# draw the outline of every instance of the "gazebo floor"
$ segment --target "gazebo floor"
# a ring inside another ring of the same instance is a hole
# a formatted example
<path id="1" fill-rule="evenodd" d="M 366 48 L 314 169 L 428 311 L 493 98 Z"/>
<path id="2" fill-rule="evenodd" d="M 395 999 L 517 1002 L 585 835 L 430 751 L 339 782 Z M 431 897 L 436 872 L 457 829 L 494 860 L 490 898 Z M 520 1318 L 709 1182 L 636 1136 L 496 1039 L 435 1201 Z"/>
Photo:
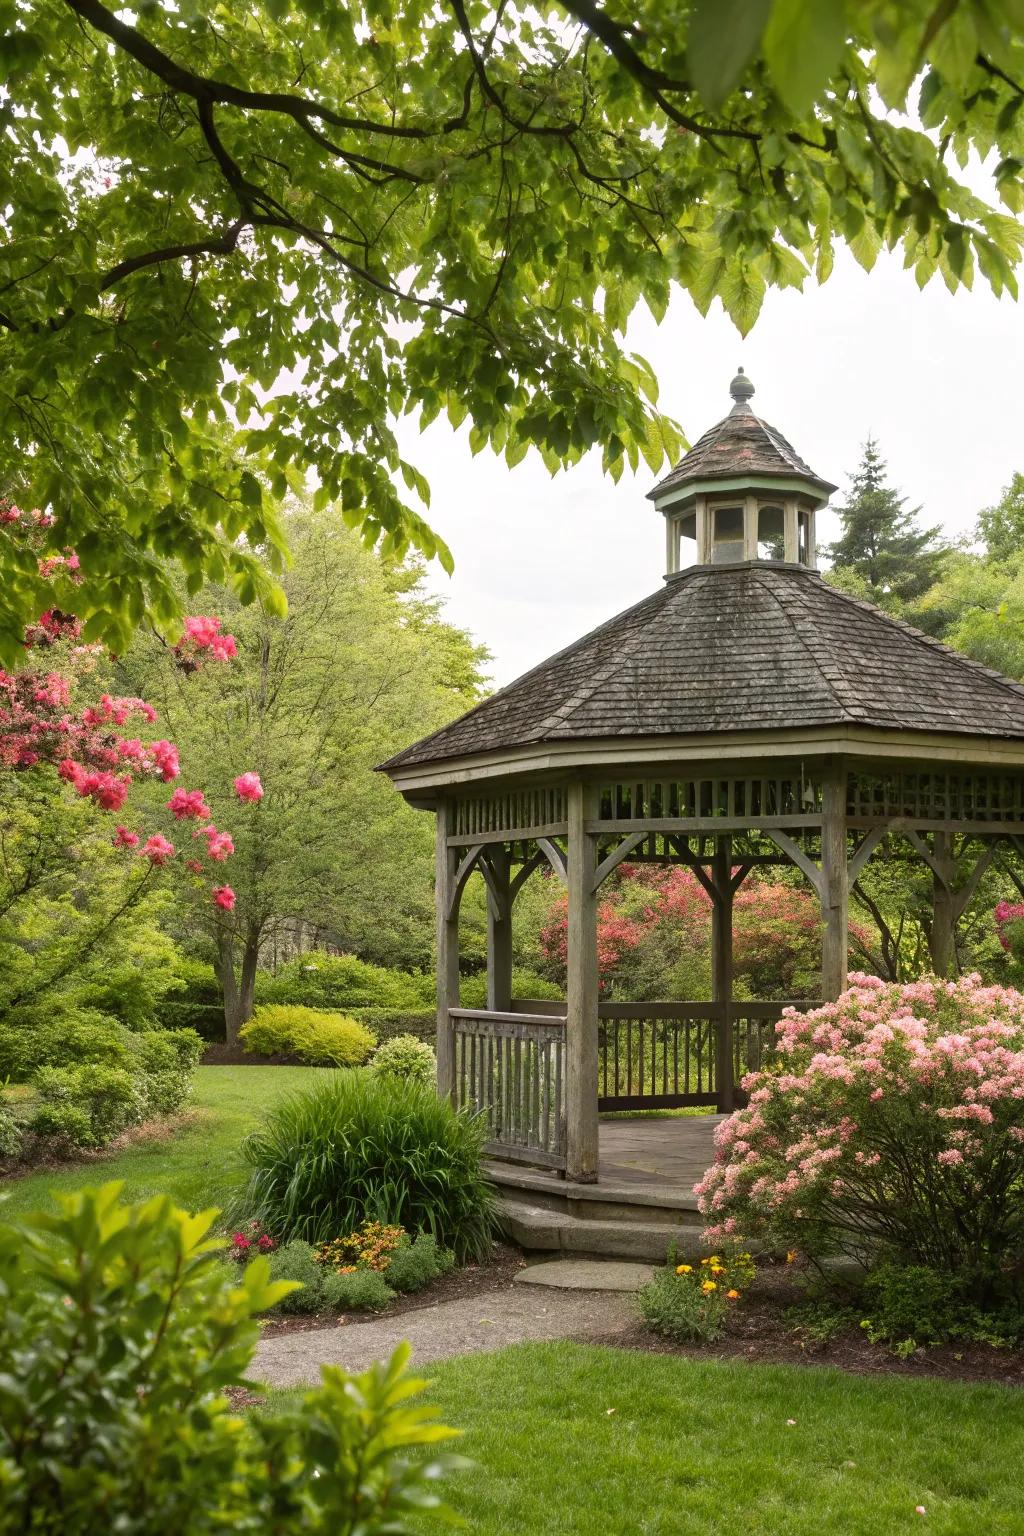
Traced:
<path id="1" fill-rule="evenodd" d="M 699 1253 L 702 1222 L 692 1188 L 713 1159 L 713 1134 L 721 1115 L 654 1117 L 642 1116 L 601 1120 L 599 1178 L 594 1185 L 573 1184 L 548 1171 L 495 1160 L 487 1167 L 500 1192 L 502 1225 L 506 1235 L 527 1251 L 572 1253 L 662 1261 L 671 1242 L 683 1258 Z"/>

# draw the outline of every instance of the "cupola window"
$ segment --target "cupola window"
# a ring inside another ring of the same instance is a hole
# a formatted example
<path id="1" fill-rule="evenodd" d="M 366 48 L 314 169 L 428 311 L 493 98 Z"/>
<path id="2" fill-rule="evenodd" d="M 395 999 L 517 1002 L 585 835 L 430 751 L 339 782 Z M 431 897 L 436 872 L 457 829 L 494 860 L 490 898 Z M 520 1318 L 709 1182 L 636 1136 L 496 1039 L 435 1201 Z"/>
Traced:
<path id="1" fill-rule="evenodd" d="M 757 559 L 762 560 L 783 560 L 785 556 L 785 514 L 783 506 L 774 504 L 760 504 L 757 509 Z"/>
<path id="2" fill-rule="evenodd" d="M 744 508 L 740 506 L 717 506 L 712 509 L 713 517 L 712 556 L 713 563 L 734 563 L 744 559 Z"/>
<path id="3" fill-rule="evenodd" d="M 803 508 L 798 510 L 798 560 L 801 565 L 809 566 L 811 562 L 811 513 Z"/>

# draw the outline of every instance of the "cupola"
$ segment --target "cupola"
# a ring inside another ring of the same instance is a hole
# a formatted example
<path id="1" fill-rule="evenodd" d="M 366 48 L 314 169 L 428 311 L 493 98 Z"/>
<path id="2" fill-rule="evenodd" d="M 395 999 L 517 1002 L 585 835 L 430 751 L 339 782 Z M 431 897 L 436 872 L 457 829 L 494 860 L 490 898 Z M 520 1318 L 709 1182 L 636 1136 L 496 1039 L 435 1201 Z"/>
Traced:
<path id="1" fill-rule="evenodd" d="M 676 467 L 648 494 L 666 520 L 667 575 L 698 565 L 724 565 L 744 562 L 779 563 L 816 569 L 815 517 L 836 487 L 815 474 L 780 433 L 752 410 L 753 384 L 741 367 L 729 387 L 733 403 L 730 412 L 696 442 Z"/>

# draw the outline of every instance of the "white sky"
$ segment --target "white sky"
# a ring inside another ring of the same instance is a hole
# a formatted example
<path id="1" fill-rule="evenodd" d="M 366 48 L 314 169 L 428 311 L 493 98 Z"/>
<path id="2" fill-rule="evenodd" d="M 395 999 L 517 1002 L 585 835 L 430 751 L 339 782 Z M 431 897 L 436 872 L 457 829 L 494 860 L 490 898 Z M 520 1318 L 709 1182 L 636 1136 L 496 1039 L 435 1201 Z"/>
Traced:
<path id="1" fill-rule="evenodd" d="M 718 306 L 703 320 L 685 294 L 678 294 L 659 328 L 643 308 L 635 314 L 627 345 L 650 360 L 661 383 L 661 407 L 679 421 L 691 442 L 728 412 L 730 380 L 741 363 L 757 388 L 753 408 L 782 432 L 817 473 L 844 486 L 868 433 L 877 436 L 894 484 L 950 536 L 971 530 L 978 509 L 995 501 L 1015 470 L 1024 470 L 1024 418 L 1021 407 L 1024 305 L 995 300 L 979 278 L 973 291 L 951 295 L 937 278 L 922 293 L 897 256 L 881 256 L 870 275 L 840 251 L 827 284 L 769 294 L 753 332 L 743 340 Z M 456 570 L 451 580 L 435 565 L 428 583 L 448 600 L 447 614 L 492 650 L 494 683 L 503 684 L 658 587 L 664 568 L 664 522 L 644 496 L 655 481 L 646 469 L 615 484 L 601 474 L 597 453 L 553 480 L 533 453 L 512 471 L 487 451 L 472 458 L 466 425 L 456 434 L 441 418 L 422 435 L 408 422 L 402 429 L 402 451 L 425 472 L 432 486 L 431 523 L 452 548 Z M 831 539 L 836 521 L 827 512 L 820 520 L 820 539 Z"/>

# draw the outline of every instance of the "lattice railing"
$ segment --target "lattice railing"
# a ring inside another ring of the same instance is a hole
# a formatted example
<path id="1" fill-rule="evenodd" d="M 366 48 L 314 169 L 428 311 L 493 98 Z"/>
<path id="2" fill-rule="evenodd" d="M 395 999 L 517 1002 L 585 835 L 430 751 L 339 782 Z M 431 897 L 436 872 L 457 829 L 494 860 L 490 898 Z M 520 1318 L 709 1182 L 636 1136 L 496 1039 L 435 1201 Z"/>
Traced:
<path id="1" fill-rule="evenodd" d="M 565 1017 L 485 1010 L 451 1009 L 454 1044 L 454 1100 L 459 1107 L 469 1107 L 484 1117 L 487 1129 L 487 1150 L 494 1155 L 559 1168 L 565 1167 Z"/>
<path id="2" fill-rule="evenodd" d="M 563 828 L 566 818 L 566 788 L 558 786 L 529 788 L 498 794 L 479 794 L 458 799 L 454 806 L 454 836 L 463 840 L 490 834 L 505 833 L 512 837 L 534 830 Z"/>
<path id="3" fill-rule="evenodd" d="M 781 775 L 719 778 L 708 777 L 651 781 L 621 782 L 604 786 L 600 793 L 598 818 L 606 821 L 691 820 L 719 818 L 732 820 L 750 818 L 754 820 L 781 816 L 812 817 L 820 815 L 822 808 L 822 786 L 821 781 L 795 770 Z"/>
<path id="4" fill-rule="evenodd" d="M 895 772 L 875 775 L 852 773 L 848 778 L 847 815 L 854 820 L 900 818 L 915 822 L 1024 822 L 1024 776 L 973 773 Z"/>

